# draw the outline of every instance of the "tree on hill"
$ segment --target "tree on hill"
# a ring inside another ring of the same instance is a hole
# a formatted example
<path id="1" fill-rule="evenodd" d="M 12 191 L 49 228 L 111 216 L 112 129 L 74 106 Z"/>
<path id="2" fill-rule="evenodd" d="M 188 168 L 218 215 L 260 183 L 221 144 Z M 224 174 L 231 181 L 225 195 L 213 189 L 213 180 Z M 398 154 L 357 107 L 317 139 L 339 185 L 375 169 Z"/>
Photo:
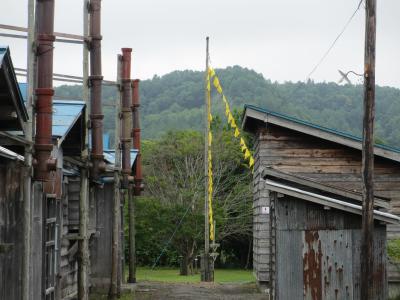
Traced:
<path id="1" fill-rule="evenodd" d="M 362 116 L 362 85 L 339 85 L 335 83 L 293 82 L 278 83 L 267 80 L 260 74 L 248 69 L 237 66 L 216 70 L 226 95 L 234 108 L 242 111 L 244 103 L 251 104 L 295 117 L 334 129 L 361 136 Z M 184 129 L 199 130 L 203 129 L 204 93 L 204 73 L 197 71 L 175 71 L 161 77 L 155 76 L 151 79 L 141 81 L 140 93 L 142 105 L 141 110 L 142 125 L 144 138 L 159 138 L 167 131 Z M 400 90 L 395 88 L 377 86 L 376 91 L 376 136 L 382 142 L 390 145 L 400 147 L 400 132 L 397 127 L 400 116 Z M 72 86 L 61 86 L 56 89 L 56 94 L 70 98 L 80 98 L 80 87 Z M 106 131 L 112 132 L 114 124 L 114 113 L 111 107 L 104 106 Z M 103 91 L 105 104 L 110 104 L 117 99 L 116 89 L 106 86 Z M 213 112 L 222 114 L 224 109 L 219 96 L 213 94 Z"/>

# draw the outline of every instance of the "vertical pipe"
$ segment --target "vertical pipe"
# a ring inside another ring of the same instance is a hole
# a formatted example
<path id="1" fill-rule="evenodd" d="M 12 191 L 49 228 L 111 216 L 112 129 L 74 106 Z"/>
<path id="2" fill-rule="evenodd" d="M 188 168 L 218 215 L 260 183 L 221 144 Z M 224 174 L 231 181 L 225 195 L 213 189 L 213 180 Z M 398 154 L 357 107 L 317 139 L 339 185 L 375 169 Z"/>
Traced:
<path id="1" fill-rule="evenodd" d="M 114 177 L 114 192 L 113 219 L 112 242 L 111 277 L 111 282 L 109 296 L 110 299 L 116 299 L 118 295 L 118 274 L 119 258 L 118 251 L 119 244 L 120 202 L 120 198 L 121 194 L 120 189 L 120 182 L 121 160 L 120 132 L 121 120 L 121 109 L 120 105 L 122 96 L 121 93 L 121 88 L 120 89 L 120 98 L 116 102 L 115 132 L 115 154 Z M 117 81 L 120 87 L 121 87 L 122 56 L 118 54 L 118 62 Z"/>
<path id="2" fill-rule="evenodd" d="M 142 175 L 141 156 L 141 150 L 140 152 L 141 144 L 141 135 L 140 122 L 139 109 L 140 105 L 139 92 L 139 84 L 140 80 L 136 79 L 137 80 L 133 80 L 132 104 L 132 112 L 133 126 L 132 133 L 133 143 L 134 148 L 138 150 L 138 152 L 133 171 L 134 175 L 134 196 L 140 196 L 141 192 L 143 189 L 142 183 L 143 179 Z"/>
<path id="3" fill-rule="evenodd" d="M 132 128 L 133 148 L 137 149 L 138 153 L 134 165 L 133 176 L 134 174 L 134 184 L 129 186 L 128 195 L 129 227 L 129 268 L 128 283 L 136 283 L 136 258 L 135 254 L 136 250 L 135 243 L 135 196 L 140 196 L 142 189 L 143 189 L 142 184 L 141 155 L 140 150 L 141 146 L 140 135 L 140 130 L 139 109 L 140 105 L 139 92 L 139 80 L 132 80 Z"/>
<path id="4" fill-rule="evenodd" d="M 84 119 L 84 144 L 81 155 L 82 160 L 85 162 L 86 166 L 81 168 L 80 189 L 79 216 L 79 231 L 81 238 L 78 242 L 79 257 L 78 262 L 78 298 L 84 300 L 89 299 L 89 269 L 90 265 L 89 252 L 89 233 L 88 235 L 89 217 L 88 209 L 89 201 L 88 163 L 88 138 L 89 134 L 87 124 L 89 113 L 89 94 L 88 83 L 89 67 L 88 63 L 89 57 L 89 50 L 87 41 L 89 32 L 89 13 L 88 9 L 89 5 L 89 0 L 83 0 L 83 34 L 86 42 L 83 45 L 83 94 L 82 92 L 83 99 L 86 105 Z"/>
<path id="5" fill-rule="evenodd" d="M 35 152 L 36 163 L 35 164 L 35 179 L 41 181 L 50 181 L 50 170 L 55 170 L 56 165 L 54 159 L 51 159 L 51 152 L 53 148 L 52 143 L 52 99 L 54 94 L 53 83 L 53 46 L 55 38 L 54 33 L 54 0 L 38 0 L 37 5 L 37 47 L 36 51 L 37 61 L 37 86 L 35 92 L 37 98 L 36 103 L 36 121 Z"/>
<path id="6" fill-rule="evenodd" d="M 128 194 L 128 203 L 129 225 L 129 267 L 128 282 L 131 283 L 135 283 L 136 281 L 136 259 L 135 254 L 136 250 L 135 241 L 135 205 L 133 191 L 133 185 L 131 184 L 129 185 Z"/>
<path id="7" fill-rule="evenodd" d="M 25 147 L 25 158 L 26 172 L 24 184 L 24 260 L 23 279 L 22 283 L 23 289 L 23 299 L 26 300 L 30 299 L 31 291 L 31 285 L 30 281 L 31 275 L 30 265 L 31 259 L 31 216 L 32 188 L 32 152 L 33 148 L 30 144 Z M 33 50 L 33 47 L 35 39 L 35 0 L 28 0 L 28 30 L 27 51 L 28 55 L 27 60 L 27 80 L 28 84 L 27 99 L 27 106 L 28 118 L 25 129 L 25 137 L 27 141 L 32 142 L 33 140 L 33 105 L 34 99 L 33 99 L 35 67 L 35 54 Z"/>
<path id="8" fill-rule="evenodd" d="M 92 169 L 92 178 L 97 179 L 100 173 L 104 172 L 105 168 L 103 152 L 103 120 L 104 116 L 102 113 L 102 84 L 103 78 L 102 74 L 101 53 L 101 42 L 102 38 L 101 33 L 101 0 L 90 0 L 90 74 L 89 78 L 90 86 L 90 103 L 91 108 L 90 115 L 92 135 L 92 147 L 91 151 Z"/>
<path id="9" fill-rule="evenodd" d="M 373 217 L 374 195 L 374 128 L 375 106 L 375 60 L 376 30 L 376 0 L 366 0 L 366 17 L 365 40 L 364 81 L 364 106 L 363 129 L 362 163 L 363 199 L 362 222 L 361 257 L 361 299 L 374 299 L 374 285 L 372 284 L 374 279 L 373 246 L 373 241 L 374 221 Z"/>
<path id="10" fill-rule="evenodd" d="M 131 143 L 131 138 L 130 134 L 131 126 L 131 110 L 130 106 L 132 97 L 131 86 L 131 56 L 132 48 L 122 48 L 122 73 L 121 77 L 122 99 L 121 107 L 122 113 L 122 127 L 121 134 L 122 136 L 121 140 L 122 154 L 122 171 L 123 177 L 122 188 L 127 189 L 129 185 L 129 177 L 131 173 L 131 161 L 130 157 Z"/>

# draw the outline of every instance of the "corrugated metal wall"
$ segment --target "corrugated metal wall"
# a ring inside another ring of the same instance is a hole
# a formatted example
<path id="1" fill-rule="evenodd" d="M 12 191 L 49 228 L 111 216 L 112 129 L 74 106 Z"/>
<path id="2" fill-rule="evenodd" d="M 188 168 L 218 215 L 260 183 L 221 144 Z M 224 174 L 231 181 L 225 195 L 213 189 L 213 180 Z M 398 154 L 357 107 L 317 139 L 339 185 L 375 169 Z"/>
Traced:
<path id="1" fill-rule="evenodd" d="M 276 278 L 274 289 L 275 299 L 285 300 L 294 299 L 308 299 L 312 300 L 327 299 L 360 299 L 360 265 L 361 217 L 356 215 L 333 209 L 326 210 L 321 206 L 286 196 L 275 202 L 276 226 L 276 274 L 270 276 Z M 374 281 L 370 284 L 374 285 L 375 295 L 374 299 L 387 299 L 386 243 L 386 227 L 376 224 L 374 247 Z"/>

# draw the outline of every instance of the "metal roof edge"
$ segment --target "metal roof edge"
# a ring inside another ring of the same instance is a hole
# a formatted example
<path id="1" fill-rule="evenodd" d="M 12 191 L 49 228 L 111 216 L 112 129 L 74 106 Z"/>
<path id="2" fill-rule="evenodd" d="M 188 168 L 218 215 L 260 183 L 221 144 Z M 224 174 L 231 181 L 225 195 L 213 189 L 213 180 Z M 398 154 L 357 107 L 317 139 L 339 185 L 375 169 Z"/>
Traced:
<path id="1" fill-rule="evenodd" d="M 0 146 L 0 156 L 2 156 L 9 159 L 14 160 L 22 161 L 22 163 L 25 159 L 24 157 L 4 147 Z"/>
<path id="2" fill-rule="evenodd" d="M 355 214 L 362 215 L 362 206 L 350 203 L 340 200 L 329 197 L 306 191 L 286 185 L 275 182 L 271 180 L 267 179 L 265 181 L 267 189 L 287 195 L 300 198 L 307 201 L 323 205 L 340 210 Z M 400 224 L 400 217 L 389 213 L 374 210 L 374 218 L 378 220 L 393 224 Z"/>

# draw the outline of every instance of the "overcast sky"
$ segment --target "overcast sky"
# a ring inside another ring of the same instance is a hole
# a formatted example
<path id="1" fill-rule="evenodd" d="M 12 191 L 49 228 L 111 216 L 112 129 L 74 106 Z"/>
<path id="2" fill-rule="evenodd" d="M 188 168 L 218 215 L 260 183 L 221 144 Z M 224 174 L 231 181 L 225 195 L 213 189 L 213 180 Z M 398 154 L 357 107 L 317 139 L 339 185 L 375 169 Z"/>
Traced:
<path id="1" fill-rule="evenodd" d="M 133 47 L 133 77 L 143 79 L 151 78 L 154 74 L 162 75 L 174 70 L 203 70 L 205 62 L 205 36 L 210 35 L 210 49 L 212 64 L 215 68 L 237 65 L 253 69 L 274 81 L 303 81 L 328 48 L 356 8 L 360 0 L 167 0 L 103 0 L 102 24 L 103 38 L 103 73 L 106 79 L 114 79 L 116 75 L 116 56 L 121 47 Z M 378 84 L 400 88 L 400 0 L 378 0 L 377 49 L 376 79 Z M 336 81 L 340 78 L 337 69 L 355 71 L 359 73 L 363 71 L 363 58 L 365 13 L 362 7 L 327 58 L 312 76 L 315 81 Z M 82 0 L 56 0 L 55 31 L 82 34 Z M 56 44 L 54 72 L 75 75 L 81 75 L 81 47 L 74 45 Z M 27 0 L 1 0 L 0 23 L 27 27 Z M 10 44 L 15 67 L 26 67 L 26 41 L 0 37 L 0 44 Z"/>

